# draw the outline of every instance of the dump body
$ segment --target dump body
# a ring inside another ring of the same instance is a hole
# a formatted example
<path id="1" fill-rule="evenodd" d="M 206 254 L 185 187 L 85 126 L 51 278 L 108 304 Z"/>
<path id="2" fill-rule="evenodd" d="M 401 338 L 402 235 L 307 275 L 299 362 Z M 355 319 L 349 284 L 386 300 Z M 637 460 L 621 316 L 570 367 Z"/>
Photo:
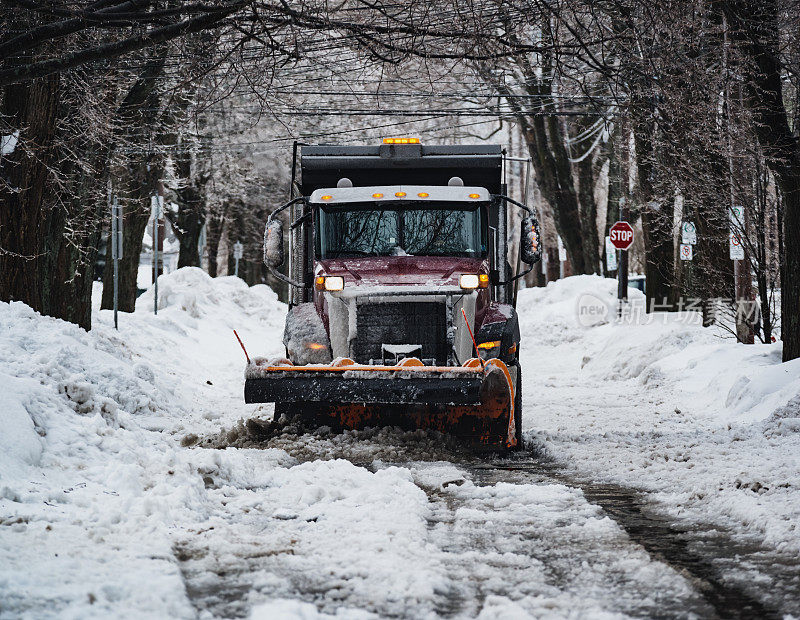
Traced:
<path id="1" fill-rule="evenodd" d="M 311 415 L 320 422 L 350 429 L 384 423 L 449 432 L 480 446 L 511 447 L 519 444 L 518 396 L 515 391 L 519 375 L 519 331 L 506 252 L 506 203 L 502 198 L 502 153 L 498 146 L 434 146 L 385 144 L 377 147 L 302 147 L 301 156 L 301 197 L 290 206 L 288 276 L 278 276 L 292 283 L 285 333 L 286 359 L 276 360 L 257 359 L 247 369 L 245 392 L 246 402 L 276 402 L 276 413 Z M 281 263 L 281 228 L 268 225 L 265 237 L 265 260 L 272 269 Z"/>

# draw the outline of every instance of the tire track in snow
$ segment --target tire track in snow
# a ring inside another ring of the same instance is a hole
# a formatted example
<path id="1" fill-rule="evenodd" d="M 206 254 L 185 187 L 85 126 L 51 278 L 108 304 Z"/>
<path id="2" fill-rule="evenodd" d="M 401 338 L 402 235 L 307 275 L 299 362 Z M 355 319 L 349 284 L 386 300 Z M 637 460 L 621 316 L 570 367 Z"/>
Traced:
<path id="1" fill-rule="evenodd" d="M 471 470 L 485 484 L 493 484 L 499 481 L 524 480 L 531 477 L 559 482 L 581 490 L 588 501 L 599 506 L 624 529 L 632 541 L 640 545 L 653 557 L 666 563 L 688 577 L 719 618 L 781 618 L 790 611 L 796 613 L 795 609 L 781 610 L 749 593 L 739 585 L 725 578 L 725 571 L 733 563 L 751 562 L 759 565 L 764 572 L 796 586 L 800 578 L 800 565 L 768 553 L 757 545 L 745 545 L 734 540 L 725 532 L 711 527 L 698 531 L 695 526 L 687 527 L 653 511 L 642 493 L 618 485 L 577 480 L 545 459 L 522 459 L 475 465 Z M 687 609 L 672 609 L 678 615 L 685 615 Z"/>
<path id="2" fill-rule="evenodd" d="M 602 613 L 621 613 L 636 617 L 714 617 L 714 610 L 696 590 L 685 584 L 681 574 L 659 558 L 652 559 L 617 526 L 605 526 L 599 536 L 592 531 L 591 521 L 597 522 L 608 515 L 601 512 L 593 516 L 596 508 L 577 487 L 551 475 L 544 469 L 527 468 L 524 475 L 509 469 L 508 460 L 497 463 L 479 460 L 458 463 L 475 485 L 476 490 L 426 489 L 435 511 L 431 522 L 431 538 L 449 557 L 448 572 L 456 577 L 452 588 L 442 592 L 436 610 L 443 617 L 476 617 L 487 602 L 500 597 L 518 603 L 525 610 L 525 599 L 538 598 L 547 601 L 533 612 L 534 617 L 549 611 L 572 617 L 592 617 Z M 531 519 L 521 518 L 518 511 L 509 522 L 503 513 L 508 506 L 504 501 L 516 486 L 526 499 L 535 497 L 537 488 L 542 489 L 538 507 L 532 502 L 526 506 L 532 514 Z M 494 564 L 495 575 L 487 575 L 481 565 Z M 568 605 L 558 604 L 564 596 L 572 597 Z M 513 611 L 501 608 L 499 618 Z M 513 465 L 529 463 L 513 459 Z M 474 561 L 463 561 L 471 555 Z M 504 492 L 494 492 L 500 486 Z"/>

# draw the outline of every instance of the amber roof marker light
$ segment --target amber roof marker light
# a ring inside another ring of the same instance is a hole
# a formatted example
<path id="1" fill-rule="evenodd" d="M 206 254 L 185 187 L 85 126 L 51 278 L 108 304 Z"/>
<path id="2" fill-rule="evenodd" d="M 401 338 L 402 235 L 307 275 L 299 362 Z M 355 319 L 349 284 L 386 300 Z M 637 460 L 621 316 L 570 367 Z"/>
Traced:
<path id="1" fill-rule="evenodd" d="M 384 138 L 383 141 L 384 144 L 420 144 L 420 138 L 403 138 L 397 137 L 399 138 Z"/>

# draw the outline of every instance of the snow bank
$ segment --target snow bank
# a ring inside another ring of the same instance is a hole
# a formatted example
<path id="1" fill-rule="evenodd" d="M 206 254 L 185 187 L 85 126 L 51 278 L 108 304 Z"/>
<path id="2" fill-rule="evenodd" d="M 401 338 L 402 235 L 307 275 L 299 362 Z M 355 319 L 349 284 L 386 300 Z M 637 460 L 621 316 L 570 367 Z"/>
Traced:
<path id="1" fill-rule="evenodd" d="M 567 467 L 588 476 L 650 491 L 665 510 L 685 518 L 725 526 L 738 533 L 750 535 L 787 554 L 800 554 L 800 502 L 796 501 L 800 480 L 800 360 L 781 364 L 781 344 L 742 345 L 717 328 L 703 328 L 696 313 L 635 313 L 618 323 L 612 311 L 602 320 L 583 321 L 578 313 L 582 307 L 614 305 L 616 282 L 595 276 L 578 276 L 520 292 L 521 362 L 527 377 L 523 423 L 533 441 Z M 641 303 L 641 293 L 630 290 L 632 302 Z"/>
<path id="2" fill-rule="evenodd" d="M 180 443 L 188 427 L 196 432 L 219 427 L 219 421 L 242 418 L 241 388 L 244 356 L 231 331 L 234 326 L 256 349 L 267 335 L 266 353 L 278 353 L 285 307 L 267 286 L 249 287 L 237 278 L 212 279 L 199 269 L 184 269 L 159 278 L 159 316 L 152 316 L 153 291 L 148 291 L 133 314 L 120 313 L 120 332 L 114 331 L 111 311 L 96 312 L 90 333 L 73 325 L 38 314 L 22 303 L 0 303 L 0 598 L 0 610 L 13 615 L 39 617 L 47 613 L 77 617 L 137 616 L 194 617 L 173 549 L 173 524 L 201 522 L 213 515 L 214 504 L 206 490 L 207 453 L 182 449 Z M 211 402 L 221 403 L 221 411 L 207 405 Z"/>
<path id="3" fill-rule="evenodd" d="M 0 525 L 0 562 L 0 609 L 39 609 L 47 603 L 66 608 L 75 616 L 97 616 L 110 613 L 121 599 L 141 614 L 154 611 L 153 593 L 164 594 L 163 605 L 180 618 L 189 615 L 174 560 L 153 573 L 148 556 L 163 564 L 171 554 L 163 523 L 192 505 L 192 493 L 203 485 L 177 458 L 168 439 L 143 435 L 136 417 L 161 416 L 184 409 L 163 381 L 155 377 L 147 364 L 133 359 L 130 350 L 114 336 L 88 333 L 75 326 L 37 314 L 20 302 L 0 305 L 0 450 Z M 114 539 L 113 552 L 101 542 Z M 167 480 L 167 470 L 171 470 L 175 480 Z"/>
<path id="4" fill-rule="evenodd" d="M 554 282 L 543 288 L 526 289 L 520 292 L 519 305 L 521 331 L 528 340 L 528 347 L 574 343 L 582 347 L 581 368 L 596 379 L 608 381 L 635 379 L 654 390 L 669 386 L 681 394 L 681 404 L 704 410 L 725 421 L 734 420 L 750 421 L 762 420 L 800 393 L 800 360 L 781 364 L 781 343 L 748 345 L 739 344 L 728 334 L 717 328 L 702 328 L 699 314 L 694 312 L 644 314 L 644 295 L 636 289 L 629 289 L 630 307 L 621 321 L 616 319 L 616 280 L 592 276 L 577 276 Z M 603 319 L 587 327 L 580 310 L 593 302 L 609 309 Z"/>

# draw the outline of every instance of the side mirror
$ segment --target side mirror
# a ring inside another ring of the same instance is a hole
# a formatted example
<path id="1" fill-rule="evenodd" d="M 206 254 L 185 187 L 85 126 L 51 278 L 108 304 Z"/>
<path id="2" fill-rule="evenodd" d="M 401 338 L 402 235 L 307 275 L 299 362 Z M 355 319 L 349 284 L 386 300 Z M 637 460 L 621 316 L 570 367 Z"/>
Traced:
<path id="1" fill-rule="evenodd" d="M 265 265 L 271 269 L 276 269 L 282 265 L 284 261 L 283 230 L 283 225 L 278 219 L 268 222 L 265 228 L 263 252 L 263 258 Z"/>
<path id="2" fill-rule="evenodd" d="M 530 215 L 522 218 L 521 228 L 521 232 L 519 249 L 522 262 L 532 265 L 538 262 L 541 258 L 541 251 L 539 223 L 535 216 Z"/>

